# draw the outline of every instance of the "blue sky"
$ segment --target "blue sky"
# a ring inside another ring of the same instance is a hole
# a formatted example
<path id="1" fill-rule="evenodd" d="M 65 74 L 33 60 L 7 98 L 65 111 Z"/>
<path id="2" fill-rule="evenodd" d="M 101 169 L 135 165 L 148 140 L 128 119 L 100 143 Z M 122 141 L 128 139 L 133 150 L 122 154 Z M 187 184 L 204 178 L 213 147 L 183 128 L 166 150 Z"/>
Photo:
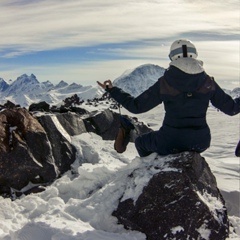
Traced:
<path id="1" fill-rule="evenodd" d="M 206 70 L 224 85 L 231 83 L 233 87 L 239 85 L 240 4 L 239 0 L 214 0 L 210 1 L 204 0 L 159 0 L 106 0 L 102 1 L 92 0 L 0 0 L 0 23 L 1 27 L 0 48 L 0 76 L 6 80 L 14 79 L 23 74 L 35 74 L 39 81 L 49 80 L 55 84 L 62 80 L 70 83 L 75 82 L 84 85 L 94 85 L 97 80 L 114 79 L 118 77 L 126 70 L 134 68 L 142 64 L 150 63 L 157 64 L 163 67 L 168 67 L 169 62 L 168 55 L 170 45 L 176 38 L 190 38 L 195 44 L 198 50 L 200 59 L 204 61 Z"/>

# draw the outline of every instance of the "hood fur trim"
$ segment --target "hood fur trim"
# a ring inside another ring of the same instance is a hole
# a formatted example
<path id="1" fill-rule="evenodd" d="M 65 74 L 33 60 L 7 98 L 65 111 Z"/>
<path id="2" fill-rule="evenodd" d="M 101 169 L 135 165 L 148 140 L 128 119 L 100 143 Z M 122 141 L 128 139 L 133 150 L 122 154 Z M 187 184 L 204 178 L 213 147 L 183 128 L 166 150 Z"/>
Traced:
<path id="1" fill-rule="evenodd" d="M 196 74 L 200 73 L 204 71 L 203 64 L 203 62 L 199 60 L 192 58 L 180 58 L 176 60 L 174 60 L 168 65 L 173 66 L 175 66 L 176 67 L 182 71 L 189 74 Z"/>

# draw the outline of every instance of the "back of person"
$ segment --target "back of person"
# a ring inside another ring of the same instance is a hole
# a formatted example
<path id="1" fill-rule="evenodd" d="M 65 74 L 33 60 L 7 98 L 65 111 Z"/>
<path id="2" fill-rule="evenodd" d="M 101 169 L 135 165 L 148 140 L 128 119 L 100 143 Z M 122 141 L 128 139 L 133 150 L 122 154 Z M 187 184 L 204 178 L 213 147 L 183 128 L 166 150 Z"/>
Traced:
<path id="1" fill-rule="evenodd" d="M 193 128 L 201 128 L 206 126 L 206 114 L 209 104 L 211 98 L 214 92 L 214 88 L 213 81 L 208 75 L 204 74 L 204 78 L 199 81 L 197 75 L 195 80 L 188 78 L 186 73 L 185 86 L 186 86 L 184 90 L 178 88 L 178 78 L 175 85 L 173 81 L 171 86 L 168 82 L 168 77 L 166 76 L 161 79 L 160 88 L 160 92 L 166 111 L 166 115 L 163 123 L 173 127 L 180 128 L 190 127 Z M 196 82 L 202 82 L 195 89 L 190 86 L 197 83 Z"/>
<path id="2" fill-rule="evenodd" d="M 166 144 L 166 151 L 161 151 L 162 154 L 176 153 L 184 151 L 191 151 L 202 152 L 208 148 L 210 144 L 210 130 L 207 124 L 206 115 L 212 95 L 214 94 L 214 87 L 213 80 L 208 75 L 204 74 L 203 80 L 194 74 L 195 79 L 188 79 L 188 74 L 186 74 L 185 84 L 186 88 L 184 90 L 177 88 L 178 83 L 170 85 L 167 80 L 169 78 L 165 76 L 159 79 L 160 83 L 160 92 L 164 107 L 166 112 L 161 130 Z M 196 88 L 191 87 L 192 85 L 196 85 L 196 81 L 198 83 Z"/>
<path id="3" fill-rule="evenodd" d="M 158 131 L 154 131 L 140 136 L 135 140 L 135 146 L 140 156 L 146 156 L 154 152 L 164 155 L 186 151 L 204 152 L 210 145 L 211 137 L 209 127 L 206 120 L 206 113 L 210 103 L 217 108 L 226 114 L 230 115 L 234 115 L 240 112 L 240 97 L 234 100 L 219 87 L 212 77 L 208 76 L 203 67 L 203 62 L 197 59 L 198 54 L 196 49 L 192 42 L 188 40 L 182 39 L 176 41 L 171 45 L 169 57 L 171 61 L 169 67 L 165 72 L 163 77 L 159 78 L 155 84 L 135 98 L 121 89 L 113 86 L 110 80 L 105 81 L 104 84 L 97 83 L 102 87 L 108 91 L 113 98 L 124 107 L 131 112 L 136 114 L 146 112 L 160 104 L 163 103 L 165 108 L 165 116 L 162 125 Z M 106 88 L 106 83 L 110 84 L 110 88 Z"/>

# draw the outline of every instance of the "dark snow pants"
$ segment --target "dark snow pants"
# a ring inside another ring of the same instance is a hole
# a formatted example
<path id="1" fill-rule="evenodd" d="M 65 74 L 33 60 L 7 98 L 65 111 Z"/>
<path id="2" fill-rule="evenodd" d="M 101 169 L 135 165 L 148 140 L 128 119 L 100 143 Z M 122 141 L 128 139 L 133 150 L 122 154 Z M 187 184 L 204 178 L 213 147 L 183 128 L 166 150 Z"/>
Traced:
<path id="1" fill-rule="evenodd" d="M 210 145 L 211 138 L 210 133 L 209 127 L 207 125 L 205 128 L 197 129 L 186 128 L 180 129 L 173 128 L 165 126 L 161 127 L 159 131 L 155 131 L 148 133 L 142 135 L 136 138 L 135 145 L 140 157 L 147 156 L 156 151 L 160 155 L 165 155 L 178 153 L 186 151 L 194 151 L 200 153 L 206 150 Z"/>

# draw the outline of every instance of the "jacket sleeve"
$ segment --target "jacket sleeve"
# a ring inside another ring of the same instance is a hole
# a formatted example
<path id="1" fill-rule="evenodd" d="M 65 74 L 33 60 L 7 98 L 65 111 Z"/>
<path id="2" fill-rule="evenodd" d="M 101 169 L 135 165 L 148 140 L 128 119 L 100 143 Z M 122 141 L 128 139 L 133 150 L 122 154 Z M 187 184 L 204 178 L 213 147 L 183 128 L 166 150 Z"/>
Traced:
<path id="1" fill-rule="evenodd" d="M 240 98 L 233 99 L 230 95 L 226 94 L 214 80 L 215 86 L 215 90 L 213 95 L 211 99 L 210 99 L 213 106 L 217 108 L 221 111 L 228 115 L 232 116 L 238 114 L 240 111 Z"/>
<path id="2" fill-rule="evenodd" d="M 129 111 L 136 114 L 146 112 L 153 108 L 162 103 L 162 101 L 160 95 L 160 88 L 159 79 L 157 82 L 148 89 L 141 94 L 135 98 L 121 89 L 117 87 L 111 87 L 113 88 L 107 90 L 110 94 L 112 98 L 113 98 L 120 104 Z"/>

